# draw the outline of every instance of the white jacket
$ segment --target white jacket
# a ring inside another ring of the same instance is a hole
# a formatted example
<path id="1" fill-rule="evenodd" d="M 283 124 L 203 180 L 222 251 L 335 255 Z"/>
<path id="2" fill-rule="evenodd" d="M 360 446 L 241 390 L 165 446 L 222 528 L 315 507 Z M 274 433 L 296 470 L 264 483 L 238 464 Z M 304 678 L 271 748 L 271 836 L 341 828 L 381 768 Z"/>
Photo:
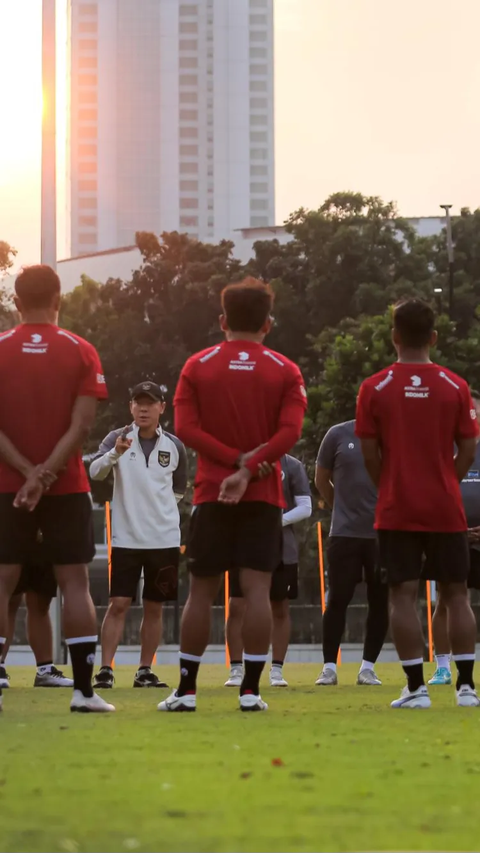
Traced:
<path id="1" fill-rule="evenodd" d="M 115 450 L 116 439 L 123 433 L 123 428 L 110 432 L 102 442 L 96 455 L 90 466 L 90 475 L 93 480 L 105 480 L 113 468 L 114 484 L 112 507 L 112 546 L 131 549 L 164 549 L 180 546 L 180 519 L 177 503 L 184 495 L 187 482 L 187 460 L 185 448 L 178 438 L 158 428 L 156 444 L 147 461 L 138 437 L 138 427 L 134 425 L 129 428 L 129 437 L 132 441 L 130 449 L 120 456 Z"/>

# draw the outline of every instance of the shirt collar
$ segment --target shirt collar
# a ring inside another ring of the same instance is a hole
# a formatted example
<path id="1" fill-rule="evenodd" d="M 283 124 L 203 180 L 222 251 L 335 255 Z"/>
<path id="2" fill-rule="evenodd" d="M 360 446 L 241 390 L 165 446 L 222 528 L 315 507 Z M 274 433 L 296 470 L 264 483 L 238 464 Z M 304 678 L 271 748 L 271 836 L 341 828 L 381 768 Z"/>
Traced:
<path id="1" fill-rule="evenodd" d="M 138 437 L 139 433 L 139 426 L 134 423 L 132 423 L 131 428 L 135 435 Z M 156 433 L 157 437 L 161 437 L 162 435 L 162 429 L 160 425 L 156 428 Z"/>

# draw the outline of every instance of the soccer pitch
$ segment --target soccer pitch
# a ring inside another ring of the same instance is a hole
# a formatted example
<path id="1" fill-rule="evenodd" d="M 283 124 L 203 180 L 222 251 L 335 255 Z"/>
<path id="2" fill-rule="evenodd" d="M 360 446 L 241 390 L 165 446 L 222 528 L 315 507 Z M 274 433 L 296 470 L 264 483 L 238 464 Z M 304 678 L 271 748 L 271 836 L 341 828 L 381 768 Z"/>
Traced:
<path id="1" fill-rule="evenodd" d="M 356 687 L 356 665 L 341 666 L 339 688 L 319 688 L 312 685 L 320 666 L 286 664 L 287 689 L 263 687 L 262 694 L 271 706 L 267 713 L 243 714 L 238 711 L 237 690 L 222 687 L 227 671 L 221 666 L 202 667 L 197 714 L 159 714 L 155 705 L 168 691 L 132 689 L 133 668 L 116 670 L 117 687 L 104 695 L 117 706 L 116 715 L 74 715 L 69 713 L 70 690 L 32 689 L 33 669 L 11 668 L 12 688 L 4 692 L 4 712 L 0 717 L 0 851 L 64 851 L 68 853 L 188 851 L 247 851 L 478 850 L 478 785 L 480 777 L 480 711 L 455 708 L 453 687 L 430 688 L 434 704 L 430 711 L 390 710 L 389 704 L 404 683 L 399 665 L 378 666 L 384 687 Z M 160 671 L 174 686 L 178 671 L 170 666 Z"/>

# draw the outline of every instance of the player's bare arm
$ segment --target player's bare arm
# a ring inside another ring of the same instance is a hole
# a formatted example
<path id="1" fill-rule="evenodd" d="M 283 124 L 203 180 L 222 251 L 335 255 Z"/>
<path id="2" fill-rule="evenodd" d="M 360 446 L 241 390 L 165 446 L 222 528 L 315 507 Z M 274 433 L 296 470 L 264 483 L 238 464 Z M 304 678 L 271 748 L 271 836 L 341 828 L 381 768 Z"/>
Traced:
<path id="1" fill-rule="evenodd" d="M 10 440 L 4 433 L 0 432 L 0 456 L 8 465 L 16 470 L 26 478 L 29 476 L 33 469 L 33 464 L 26 459 L 17 449 Z"/>
<path id="2" fill-rule="evenodd" d="M 380 481 L 382 466 L 382 460 L 380 444 L 377 438 L 369 438 L 367 439 L 361 439 L 361 445 L 366 468 L 375 486 L 378 488 Z"/>
<path id="3" fill-rule="evenodd" d="M 467 474 L 475 459 L 477 441 L 476 443 L 476 438 L 469 438 L 465 439 L 457 439 L 457 453 L 455 457 L 455 468 L 458 480 L 461 482 Z"/>
<path id="4" fill-rule="evenodd" d="M 321 496 L 324 501 L 330 509 L 333 509 L 334 499 L 334 487 L 332 481 L 332 471 L 323 467 L 317 466 L 315 472 L 315 485 Z"/>

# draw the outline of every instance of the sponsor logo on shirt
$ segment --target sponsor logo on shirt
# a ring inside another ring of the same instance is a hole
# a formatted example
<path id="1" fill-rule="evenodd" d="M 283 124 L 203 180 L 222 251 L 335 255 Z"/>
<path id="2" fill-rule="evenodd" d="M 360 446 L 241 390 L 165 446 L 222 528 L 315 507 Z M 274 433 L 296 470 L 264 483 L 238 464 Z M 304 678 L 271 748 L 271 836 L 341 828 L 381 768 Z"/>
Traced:
<path id="1" fill-rule="evenodd" d="M 240 351 L 238 355 L 237 359 L 230 361 L 229 368 L 231 370 L 242 370 L 253 371 L 256 365 L 256 361 L 250 360 L 250 354 L 244 351 Z"/>
<path id="2" fill-rule="evenodd" d="M 352 442 L 351 442 L 348 444 L 348 448 L 351 450 L 353 450 L 355 448 L 355 444 Z"/>
<path id="3" fill-rule="evenodd" d="M 380 391 L 390 383 L 393 379 L 393 372 L 394 371 L 390 370 L 386 378 L 376 385 L 375 388 L 376 391 Z"/>
<path id="4" fill-rule="evenodd" d="M 422 387 L 422 379 L 418 375 L 414 375 L 410 377 L 410 385 L 405 387 L 405 397 L 412 398 L 420 398 L 420 399 L 429 397 L 429 389 L 426 385 Z"/>
<path id="5" fill-rule="evenodd" d="M 307 393 L 306 389 L 302 384 L 300 387 L 300 391 L 303 397 L 307 398 Z"/>
<path id="6" fill-rule="evenodd" d="M 97 373 L 97 383 L 100 384 L 105 384 L 105 376 L 102 374 Z"/>
<path id="7" fill-rule="evenodd" d="M 480 481 L 480 472 L 477 468 L 476 470 L 470 470 L 465 477 L 462 482 L 465 483 L 479 483 Z"/>
<path id="8" fill-rule="evenodd" d="M 476 420 L 477 418 L 477 414 L 475 409 L 471 409 L 470 412 L 470 416 L 472 420 Z"/>
<path id="9" fill-rule="evenodd" d="M 45 340 L 44 342 L 41 334 L 35 333 L 30 335 L 30 342 L 24 342 L 22 348 L 22 353 L 37 354 L 43 354 L 47 353 L 48 349 L 48 344 Z"/>
<path id="10" fill-rule="evenodd" d="M 171 456 L 170 452 L 163 451 L 159 451 L 158 454 L 158 461 L 160 466 L 166 468 L 170 464 L 170 460 Z"/>
<path id="11" fill-rule="evenodd" d="M 134 460 L 136 459 L 136 455 L 135 451 L 131 451 L 129 457 L 129 459 L 133 461 Z"/>

